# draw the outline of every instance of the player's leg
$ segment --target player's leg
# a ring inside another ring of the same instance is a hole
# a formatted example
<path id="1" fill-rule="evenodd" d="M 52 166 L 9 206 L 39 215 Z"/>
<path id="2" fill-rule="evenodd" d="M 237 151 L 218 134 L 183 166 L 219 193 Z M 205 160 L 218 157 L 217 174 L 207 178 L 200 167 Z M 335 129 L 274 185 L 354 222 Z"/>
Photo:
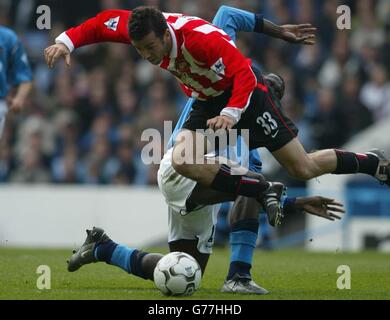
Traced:
<path id="1" fill-rule="evenodd" d="M 228 192 L 214 188 L 215 178 L 221 170 L 221 164 L 218 158 L 211 158 L 205 157 L 205 154 L 215 151 L 210 148 L 210 144 L 204 134 L 190 130 L 184 129 L 177 136 L 175 145 L 172 152 L 172 165 L 176 172 L 183 176 L 196 181 L 204 187 L 211 187 L 217 190 L 232 194 L 236 194 L 236 192 Z M 259 177 L 265 189 L 268 188 L 269 184 L 263 176 Z M 230 167 L 230 171 L 233 164 L 230 164 L 225 167 Z"/>
<path id="2" fill-rule="evenodd" d="M 209 256 L 211 252 L 211 245 L 213 241 L 214 228 L 217 213 L 213 206 L 207 206 L 203 203 L 197 203 L 189 201 L 197 185 L 195 181 L 184 177 L 178 174 L 172 166 L 172 148 L 164 156 L 161 161 L 158 173 L 158 185 L 168 205 L 168 243 L 171 251 L 180 251 L 188 253 L 198 261 L 202 270 L 202 276 L 206 267 Z"/>
<path id="3" fill-rule="evenodd" d="M 337 157 L 334 150 L 321 150 L 310 155 L 306 153 L 298 138 L 294 138 L 294 139 L 281 148 L 273 152 L 273 155 L 278 161 L 288 172 L 293 177 L 302 180 L 307 180 L 328 173 L 335 172 L 337 167 Z"/>
<path id="4" fill-rule="evenodd" d="M 74 250 L 73 254 L 68 262 L 68 271 L 72 272 L 76 271 L 84 265 L 99 262 L 105 262 L 110 265 L 116 266 L 128 273 L 141 278 L 154 281 L 153 273 L 158 261 L 164 256 L 159 253 L 148 253 L 141 250 L 116 243 L 109 238 L 105 233 L 103 229 L 94 227 L 92 230 L 87 230 L 87 237 L 84 243 L 78 250 Z M 178 239 L 169 242 L 170 252 L 179 251 L 187 253 L 194 257 L 198 262 L 201 268 L 203 276 L 210 254 L 209 252 L 199 252 L 199 240 Z M 201 224 L 204 225 L 203 221 Z"/>
<path id="5" fill-rule="evenodd" d="M 87 238 L 84 243 L 78 250 L 74 250 L 73 254 L 68 262 L 68 271 L 72 272 L 76 271 L 84 265 L 99 262 L 105 262 L 110 265 L 116 266 L 128 273 L 141 278 L 154 281 L 153 273 L 158 261 L 164 256 L 159 253 L 150 253 L 116 243 L 109 238 L 105 233 L 103 229 L 94 227 L 92 230 L 87 230 Z M 209 240 L 206 246 L 202 233 L 209 232 L 211 237 L 214 231 L 211 214 L 208 210 L 206 214 L 197 212 L 200 216 L 205 215 L 205 219 L 199 218 L 195 219 L 199 222 L 191 223 L 184 226 L 185 231 L 179 235 L 177 234 L 184 229 L 176 230 L 171 232 L 172 237 L 177 236 L 174 240 L 169 241 L 169 247 L 171 252 L 178 251 L 187 253 L 194 257 L 198 262 L 202 271 L 203 277 L 211 251 L 212 243 L 213 239 Z M 189 233 L 191 233 L 190 237 L 194 238 L 199 237 L 199 240 L 181 239 L 176 238 L 189 237 Z M 186 219 L 178 213 L 176 213 L 174 218 L 181 219 Z M 177 225 L 177 221 L 173 218 L 174 223 L 170 224 L 170 229 Z M 209 227 L 205 231 L 204 226 Z"/>
<path id="6" fill-rule="evenodd" d="M 334 149 L 322 150 L 307 154 L 297 138 L 273 153 L 274 157 L 280 162 L 282 166 L 286 168 L 292 177 L 303 180 L 308 180 L 326 174 L 352 174 L 361 173 L 370 175 L 382 182 L 390 185 L 390 162 L 380 151 L 373 151 L 361 154 Z"/>
<path id="7" fill-rule="evenodd" d="M 260 204 L 252 198 L 238 197 L 233 208 L 233 213 L 231 223 L 233 223 L 230 241 L 231 245 L 231 260 L 228 275 L 222 289 L 222 292 L 252 294 L 266 294 L 268 291 L 256 284 L 251 278 L 250 271 L 252 264 L 253 252 L 256 246 L 257 234 L 259 225 L 258 220 L 258 216 L 260 209 Z M 170 208 L 169 211 L 169 243 L 170 251 L 180 251 L 188 253 L 196 259 L 201 267 L 203 276 L 213 246 L 216 222 L 217 218 L 218 206 L 207 206 L 198 210 L 191 212 L 184 216 Z M 242 213 L 244 209 L 247 214 Z"/>
<path id="8" fill-rule="evenodd" d="M 156 265 L 163 255 L 144 252 L 140 250 L 116 243 L 107 236 L 101 228 L 95 228 L 91 230 L 87 230 L 87 237 L 83 245 L 77 250 L 75 250 L 68 263 L 68 270 L 71 272 L 78 270 L 82 265 L 101 261 L 111 265 L 118 266 L 126 272 L 145 279 L 153 280 L 153 272 Z M 172 205 L 180 209 L 185 206 L 185 200 L 187 196 L 191 191 L 196 183 L 194 181 L 180 177 L 173 169 L 170 165 L 169 155 L 166 155 L 161 163 L 158 178 L 159 185 L 163 194 Z"/>
<path id="9" fill-rule="evenodd" d="M 169 152 L 161 162 L 158 178 L 160 188 L 169 206 L 169 217 L 168 221 L 169 227 L 169 243 L 171 251 L 184 251 L 195 257 L 201 266 L 203 275 L 211 251 L 214 240 L 215 227 L 217 219 L 217 206 L 211 205 L 215 203 L 236 200 L 234 196 L 202 187 L 194 181 L 186 178 L 181 179 L 170 164 Z M 232 219 L 233 227 L 235 232 L 232 238 L 232 262 L 231 266 L 232 274 L 224 285 L 224 292 L 238 292 L 264 294 L 265 290 L 255 284 L 248 275 L 256 242 L 258 226 L 258 220 L 253 218 L 258 216 L 260 204 L 253 198 L 251 208 L 241 197 L 236 205 Z M 240 210 L 247 210 L 248 214 L 243 214 Z"/>
<path id="10" fill-rule="evenodd" d="M 230 238 L 230 244 L 231 252 L 229 270 L 221 292 L 229 292 L 249 294 L 268 294 L 267 290 L 261 287 L 252 280 L 250 271 L 252 267 L 253 257 L 254 251 L 256 247 L 259 225 L 259 213 L 261 209 L 259 204 L 253 199 L 239 196 L 236 200 L 230 214 L 230 223 L 231 227 Z"/>
<path id="11" fill-rule="evenodd" d="M 140 250 L 116 243 L 107 236 L 102 228 L 94 228 L 91 230 L 87 230 L 87 238 L 81 247 L 77 251 L 76 249 L 68 262 L 68 271 L 73 272 L 77 270 L 82 266 L 91 263 L 102 262 L 119 267 L 128 273 L 145 279 L 153 280 L 153 271 L 158 261 L 162 258 L 163 254 L 144 252 Z"/>
<path id="12" fill-rule="evenodd" d="M 195 111 L 193 110 L 190 115 L 195 119 L 180 124 L 190 130 L 181 130 L 181 132 L 176 132 L 175 139 L 171 139 L 171 141 L 176 141 L 175 147 L 173 153 L 172 160 L 172 164 L 177 172 L 200 183 L 204 186 L 208 186 L 212 184 L 220 168 L 220 164 L 204 166 L 198 165 L 204 163 L 204 154 L 215 150 L 210 150 L 210 144 L 203 134 L 194 132 L 196 128 L 205 129 L 204 124 L 208 118 L 217 115 L 212 112 L 203 113 L 199 108 Z M 266 82 L 274 91 L 276 96 L 280 99 L 283 97 L 285 88 L 284 80 L 277 74 L 266 74 L 264 78 Z M 204 148 L 200 148 L 199 146 L 204 146 Z M 187 104 L 186 108 L 191 104 Z M 189 114 L 187 111 L 187 118 Z"/>
<path id="13" fill-rule="evenodd" d="M 208 188 L 203 187 L 199 184 L 196 184 L 193 189 L 190 195 L 186 200 L 186 205 L 187 211 L 191 211 L 191 209 L 206 205 L 212 205 L 227 202 L 234 202 L 238 196 L 218 191 Z M 262 206 L 268 217 L 268 221 L 271 226 L 275 226 L 279 225 L 282 218 L 282 212 L 267 210 L 265 210 L 266 206 L 263 202 L 268 200 L 265 198 L 260 201 Z M 261 174 L 256 172 L 248 171 L 247 176 L 254 179 L 261 178 Z M 284 188 L 280 188 L 277 192 L 278 192 L 277 197 L 280 198 L 283 193 Z M 258 203 L 257 207 L 261 207 Z M 259 213 L 257 212 L 255 215 Z M 247 213 L 243 213 L 244 215 Z"/>
<path id="14" fill-rule="evenodd" d="M 308 180 L 326 174 L 352 174 L 361 173 L 370 175 L 376 178 L 383 183 L 390 185 L 390 162 L 381 151 L 375 150 L 365 153 L 356 153 L 334 149 L 322 150 L 307 154 L 297 137 L 298 130 L 289 118 L 285 116 L 281 105 L 273 86 L 269 85 L 265 88 L 264 109 L 268 114 L 267 118 L 268 124 L 264 122 L 265 129 L 273 123 L 275 128 L 275 137 L 267 147 L 279 162 L 289 173 L 293 177 L 302 180 Z"/>
<path id="15" fill-rule="evenodd" d="M 178 174 L 198 182 L 201 186 L 234 196 L 241 195 L 254 198 L 262 202 L 265 211 L 271 215 L 280 215 L 280 196 L 284 186 L 279 183 L 273 183 L 267 182 L 263 176 L 251 177 L 247 174 L 233 174 L 233 169 L 231 165 L 221 164 L 216 160 L 212 159 L 217 163 L 213 163 L 200 164 L 206 161 L 204 156 L 205 151 L 201 151 L 196 146 L 205 145 L 204 138 L 202 134 L 189 130 L 183 130 L 178 136 L 172 154 L 172 166 Z"/>
<path id="16" fill-rule="evenodd" d="M 187 207 L 190 207 L 206 205 L 212 205 L 227 202 L 233 202 L 238 196 L 218 191 L 208 188 L 204 187 L 197 183 L 196 185 L 187 201 Z"/>
<path id="17" fill-rule="evenodd" d="M 210 186 L 212 183 L 219 169 L 219 164 L 213 164 L 209 162 L 207 163 L 204 155 L 214 150 L 210 150 L 210 145 L 205 136 L 201 133 L 190 130 L 184 129 L 177 135 L 175 146 L 174 144 L 172 155 L 172 165 L 176 172 L 185 177 L 196 181 L 204 186 Z"/>
<path id="18" fill-rule="evenodd" d="M 203 276 L 206 268 L 210 255 L 209 253 L 203 253 L 199 251 L 198 246 L 198 240 L 178 239 L 180 240 L 173 241 L 169 243 L 169 246 L 170 252 L 184 252 L 190 255 L 196 259 L 200 266 L 202 273 L 202 278 Z"/>
<path id="19" fill-rule="evenodd" d="M 191 212 L 187 212 L 183 215 L 183 211 L 178 211 L 170 206 L 168 209 L 168 242 L 170 251 L 179 251 L 187 253 L 194 257 L 198 262 L 201 268 L 203 276 L 209 257 L 212 252 L 215 234 L 215 228 L 217 221 L 217 217 L 220 205 L 211 205 L 207 206 L 203 206 Z"/>
<path id="20" fill-rule="evenodd" d="M 195 257 L 200 264 L 203 272 L 206 266 L 214 239 L 216 219 L 216 210 L 213 204 L 228 201 L 235 201 L 230 219 L 232 229 L 230 238 L 231 248 L 231 261 L 228 275 L 222 290 L 226 292 L 231 292 L 255 294 L 264 294 L 268 292 L 252 281 L 250 274 L 254 249 L 255 249 L 259 225 L 258 218 L 261 206 L 254 198 L 234 197 L 228 194 L 217 192 L 211 189 L 203 188 L 191 180 L 185 178 L 179 186 L 173 182 L 172 174 L 165 175 L 161 174 L 159 181 L 165 179 L 170 182 L 160 185 L 169 205 L 169 242 L 171 251 L 184 251 Z M 178 201 L 177 195 L 181 195 L 182 201 Z M 259 174 L 249 172 L 254 176 Z M 183 190 L 187 190 L 184 195 Z M 198 240 L 190 240 L 196 238 Z"/>
<path id="21" fill-rule="evenodd" d="M 229 272 L 222 290 L 224 292 L 231 292 L 253 294 L 266 294 L 268 291 L 262 288 L 252 281 L 250 270 L 252 266 L 253 253 L 256 246 L 259 225 L 258 218 L 261 206 L 255 199 L 240 196 L 233 200 L 230 195 L 216 192 L 212 190 L 203 188 L 197 184 L 187 201 L 187 207 L 197 207 L 202 205 L 235 200 L 230 216 L 229 220 L 231 228 L 230 238 L 231 254 Z M 189 221 L 185 219 L 195 219 L 189 227 L 194 227 L 201 222 L 196 220 L 199 216 L 197 212 L 190 212 L 184 217 L 172 217 L 182 220 L 178 229 L 182 228 L 182 224 Z M 207 216 L 202 219 L 211 219 Z M 188 233 L 186 237 L 191 237 Z M 184 235 L 181 232 L 180 236 Z M 205 227 L 207 230 L 207 223 Z"/>

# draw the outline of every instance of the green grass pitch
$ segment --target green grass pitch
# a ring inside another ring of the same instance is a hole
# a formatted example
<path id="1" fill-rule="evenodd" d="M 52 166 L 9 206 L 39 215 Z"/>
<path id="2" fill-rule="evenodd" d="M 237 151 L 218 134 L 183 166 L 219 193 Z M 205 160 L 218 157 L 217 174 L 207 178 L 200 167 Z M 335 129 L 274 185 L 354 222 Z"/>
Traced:
<path id="1" fill-rule="evenodd" d="M 252 273 L 254 279 L 260 284 L 271 292 L 268 296 L 253 296 L 224 294 L 219 291 L 227 271 L 229 253 L 228 249 L 214 249 L 200 289 L 192 296 L 184 299 L 232 299 L 236 300 L 267 299 L 287 299 L 291 300 L 306 299 L 390 299 L 390 255 L 373 252 L 366 252 L 353 254 L 341 253 L 310 253 L 298 250 L 268 252 L 256 251 Z M 155 299 L 179 299 L 164 296 L 155 288 L 153 282 L 143 280 L 127 274 L 118 268 L 101 263 L 85 266 L 75 273 L 67 273 L 65 260 L 69 257 L 70 250 L 41 250 L 0 248 L 0 299 L 127 299 L 131 300 L 140 299 L 144 300 Z M 39 265 L 48 265 L 51 270 L 51 289 L 42 291 L 37 289 L 36 283 L 39 276 L 36 272 Z M 337 279 L 340 275 L 335 272 L 340 265 L 349 265 L 351 272 L 351 290 L 339 290 L 336 285 Z M 166 252 L 166 250 L 153 250 L 157 252 Z"/>

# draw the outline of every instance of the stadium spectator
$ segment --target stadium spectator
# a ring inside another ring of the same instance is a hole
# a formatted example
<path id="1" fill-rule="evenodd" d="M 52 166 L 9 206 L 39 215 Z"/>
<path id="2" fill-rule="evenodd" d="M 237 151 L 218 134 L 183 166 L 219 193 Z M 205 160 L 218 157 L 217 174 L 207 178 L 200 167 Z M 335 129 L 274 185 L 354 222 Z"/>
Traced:
<path id="1" fill-rule="evenodd" d="M 18 167 L 12 174 L 10 178 L 10 182 L 15 183 L 49 183 L 51 180 L 49 171 L 44 167 L 42 161 L 42 157 L 38 150 L 31 148 L 24 151 Z"/>
<path id="2" fill-rule="evenodd" d="M 380 65 L 376 65 L 372 70 L 370 76 L 370 81 L 365 84 L 362 89 L 361 94 L 361 100 L 374 114 L 376 120 L 379 120 L 389 116 L 390 114 L 390 84 L 387 80 L 386 72 L 384 66 Z"/>

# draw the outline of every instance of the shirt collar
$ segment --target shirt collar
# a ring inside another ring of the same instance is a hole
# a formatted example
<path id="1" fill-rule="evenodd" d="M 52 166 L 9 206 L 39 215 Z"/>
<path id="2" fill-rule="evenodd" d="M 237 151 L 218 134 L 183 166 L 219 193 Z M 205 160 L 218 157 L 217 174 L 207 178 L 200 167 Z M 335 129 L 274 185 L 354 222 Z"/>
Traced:
<path id="1" fill-rule="evenodd" d="M 178 54 L 178 49 L 177 38 L 174 30 L 172 26 L 168 23 L 168 29 L 170 33 L 172 40 L 172 48 L 169 56 L 172 60 L 173 59 L 177 58 Z"/>

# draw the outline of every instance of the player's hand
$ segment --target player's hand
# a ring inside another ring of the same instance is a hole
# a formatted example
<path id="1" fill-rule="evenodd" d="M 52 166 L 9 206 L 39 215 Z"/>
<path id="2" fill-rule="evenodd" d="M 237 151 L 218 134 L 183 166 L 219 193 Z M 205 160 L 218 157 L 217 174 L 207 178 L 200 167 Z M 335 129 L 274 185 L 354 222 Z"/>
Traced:
<path id="1" fill-rule="evenodd" d="M 24 102 L 25 102 L 24 99 L 21 99 L 16 96 L 14 97 L 7 97 L 6 99 L 8 107 L 10 111 L 15 113 L 19 113 L 23 110 Z"/>
<path id="2" fill-rule="evenodd" d="M 315 38 L 316 38 L 315 34 L 317 29 L 310 24 L 302 24 L 298 25 L 282 25 L 281 28 L 283 29 L 282 34 L 282 38 L 286 41 L 292 43 L 308 45 L 313 45 L 316 43 Z"/>
<path id="3" fill-rule="evenodd" d="M 308 197 L 297 198 L 296 202 L 296 206 L 301 210 L 306 213 L 314 215 L 333 221 L 336 219 L 341 219 L 339 213 L 345 213 L 345 210 L 343 208 L 343 204 L 337 202 L 333 199 L 323 197 L 319 196 L 314 196 Z"/>
<path id="4" fill-rule="evenodd" d="M 70 62 L 70 52 L 68 48 L 63 44 L 62 43 L 58 43 L 49 47 L 44 50 L 45 59 L 47 64 L 49 68 L 53 68 L 55 64 L 60 58 L 64 58 L 67 67 L 70 67 L 71 63 Z"/>
<path id="5" fill-rule="evenodd" d="M 224 130 L 228 130 L 232 129 L 235 124 L 235 121 L 231 118 L 227 116 L 223 115 L 219 115 L 221 116 L 218 116 L 208 120 L 207 122 L 207 126 L 211 129 L 215 131 L 220 129 Z"/>

